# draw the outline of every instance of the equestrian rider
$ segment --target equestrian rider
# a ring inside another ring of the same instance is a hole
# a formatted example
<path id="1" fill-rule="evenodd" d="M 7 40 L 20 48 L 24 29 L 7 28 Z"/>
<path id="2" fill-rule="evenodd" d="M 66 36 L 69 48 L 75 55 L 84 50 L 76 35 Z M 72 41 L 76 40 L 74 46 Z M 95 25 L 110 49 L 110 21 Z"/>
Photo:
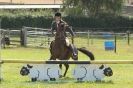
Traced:
<path id="1" fill-rule="evenodd" d="M 62 19 L 61 13 L 57 12 L 56 14 L 55 12 L 54 20 L 51 25 L 51 31 L 53 35 L 55 30 L 56 33 L 58 26 L 59 23 L 65 23 L 63 24 L 67 25 L 66 31 L 71 32 L 69 33 L 73 36 L 71 37 L 74 37 L 74 33 L 71 27 L 64 21 Z M 68 47 L 73 51 L 73 55 L 76 56 L 77 55 L 77 51 L 75 46 L 74 45 L 69 43 L 69 39 L 68 39 L 66 34 L 65 33 L 66 39 L 66 46 Z"/>

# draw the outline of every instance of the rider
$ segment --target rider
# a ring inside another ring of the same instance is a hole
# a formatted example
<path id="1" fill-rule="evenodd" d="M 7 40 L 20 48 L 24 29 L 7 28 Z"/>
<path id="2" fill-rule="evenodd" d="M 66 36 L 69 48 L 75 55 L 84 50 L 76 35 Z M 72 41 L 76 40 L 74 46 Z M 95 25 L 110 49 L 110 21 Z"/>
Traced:
<path id="1" fill-rule="evenodd" d="M 60 23 L 65 23 L 63 24 L 67 25 L 67 27 L 66 31 L 69 31 L 72 36 L 73 37 L 74 37 L 74 33 L 72 29 L 66 22 L 62 20 L 61 14 L 62 13 L 59 12 L 55 13 L 54 20 L 51 25 L 51 31 L 53 35 L 55 30 L 56 32 L 57 30 L 59 22 Z M 70 44 L 66 34 L 65 33 L 66 37 L 66 46 L 67 46 L 73 51 L 73 55 L 76 56 L 77 55 L 77 51 L 75 46 L 72 44 Z"/>

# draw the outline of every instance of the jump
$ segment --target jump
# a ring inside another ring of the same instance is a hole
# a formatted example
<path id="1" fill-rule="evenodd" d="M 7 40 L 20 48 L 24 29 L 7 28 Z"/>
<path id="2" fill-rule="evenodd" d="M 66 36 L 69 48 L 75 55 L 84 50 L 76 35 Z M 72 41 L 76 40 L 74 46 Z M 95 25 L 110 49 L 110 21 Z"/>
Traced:
<path id="1" fill-rule="evenodd" d="M 55 20 L 52 24 L 52 30 L 51 30 L 54 35 L 54 32 L 52 31 L 56 31 L 55 36 L 55 40 L 52 41 L 50 45 L 50 51 L 51 55 L 50 60 L 57 60 L 55 59 L 62 60 L 69 60 L 70 58 L 70 57 L 74 60 L 78 60 L 78 51 L 82 52 L 83 53 L 89 57 L 90 57 L 90 60 L 94 60 L 95 59 L 93 54 L 89 51 L 84 48 L 76 48 L 74 44 L 70 44 L 70 43 L 67 37 L 66 32 L 66 31 L 71 32 L 69 33 L 73 36 L 72 37 L 74 36 L 74 32 L 73 31 L 66 22 L 62 21 L 61 18 L 61 13 L 56 13 L 55 16 Z M 65 74 L 64 72 L 63 77 L 65 77 L 69 67 L 69 64 L 68 65 L 67 63 L 63 65 L 66 67 Z M 58 65 L 60 66 L 60 69 L 62 69 L 62 64 Z"/>

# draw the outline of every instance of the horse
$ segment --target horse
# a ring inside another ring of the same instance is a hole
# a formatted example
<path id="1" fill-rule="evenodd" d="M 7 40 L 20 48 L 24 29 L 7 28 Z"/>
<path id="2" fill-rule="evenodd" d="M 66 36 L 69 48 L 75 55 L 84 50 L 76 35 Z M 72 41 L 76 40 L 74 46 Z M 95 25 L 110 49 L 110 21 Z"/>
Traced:
<path id="1" fill-rule="evenodd" d="M 3 38 L 2 36 L 1 42 L 1 46 L 5 48 L 5 45 L 9 46 L 10 44 L 10 38 L 6 36 L 4 36 Z"/>
<path id="2" fill-rule="evenodd" d="M 51 55 L 50 60 L 57 60 L 55 59 L 62 60 L 69 60 L 70 58 L 70 57 L 74 60 L 78 60 L 78 51 L 79 51 L 83 53 L 89 57 L 90 57 L 91 60 L 94 60 L 95 59 L 93 53 L 92 53 L 84 48 L 77 48 L 72 44 L 71 44 L 74 49 L 75 52 L 74 52 L 70 49 L 71 48 L 67 46 L 66 38 L 66 34 L 67 28 L 68 26 L 63 23 L 59 23 L 58 26 L 55 36 L 55 40 L 52 41 L 50 45 L 50 51 Z M 61 78 L 62 77 L 65 77 L 67 72 L 69 68 L 69 64 L 65 63 L 67 64 L 64 64 L 65 68 L 66 68 L 63 76 L 61 74 Z M 62 64 L 59 64 L 60 69 L 62 69 Z M 73 31 L 69 32 L 72 33 L 72 32 Z"/>

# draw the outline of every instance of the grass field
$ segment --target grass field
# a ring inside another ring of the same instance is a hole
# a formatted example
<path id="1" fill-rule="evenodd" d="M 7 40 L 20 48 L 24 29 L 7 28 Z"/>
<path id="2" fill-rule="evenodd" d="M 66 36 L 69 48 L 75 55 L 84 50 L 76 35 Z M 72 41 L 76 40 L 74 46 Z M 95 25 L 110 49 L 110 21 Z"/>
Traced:
<path id="1" fill-rule="evenodd" d="M 66 77 L 59 80 L 60 81 L 54 82 L 36 82 L 34 83 L 29 81 L 31 80 L 27 77 L 23 77 L 19 74 L 20 68 L 24 65 L 22 64 L 3 64 L 2 67 L 3 67 L 2 72 L 3 70 L 2 75 L 4 80 L 0 83 L 0 88 L 133 88 L 133 65 L 124 65 L 120 64 L 116 65 L 107 65 L 110 66 L 112 68 L 114 73 L 112 77 L 107 77 L 101 82 L 84 82 L 80 83 L 73 79 L 71 75 L 71 70 L 73 69 L 74 65 L 70 65 L 70 68 L 68 72 Z M 125 40 L 119 40 L 117 44 L 118 48 L 117 49 L 117 53 L 115 53 L 112 51 L 105 51 L 103 45 L 103 40 L 98 39 L 96 39 L 92 41 L 96 43 L 94 44 L 89 46 L 84 43 L 88 41 L 77 39 L 84 44 L 80 45 L 76 44 L 78 47 L 85 46 L 91 51 L 94 53 L 96 60 L 133 60 L 133 41 L 131 41 L 131 45 L 129 46 L 127 45 Z M 49 50 L 48 49 L 38 48 L 29 48 L 17 47 L 11 48 L 13 47 L 9 47 L 5 49 L 2 49 L 1 56 L 4 59 L 16 59 L 35 60 L 47 60 L 50 56 Z M 81 53 L 79 53 L 79 60 L 89 60 L 89 58 Z"/>

